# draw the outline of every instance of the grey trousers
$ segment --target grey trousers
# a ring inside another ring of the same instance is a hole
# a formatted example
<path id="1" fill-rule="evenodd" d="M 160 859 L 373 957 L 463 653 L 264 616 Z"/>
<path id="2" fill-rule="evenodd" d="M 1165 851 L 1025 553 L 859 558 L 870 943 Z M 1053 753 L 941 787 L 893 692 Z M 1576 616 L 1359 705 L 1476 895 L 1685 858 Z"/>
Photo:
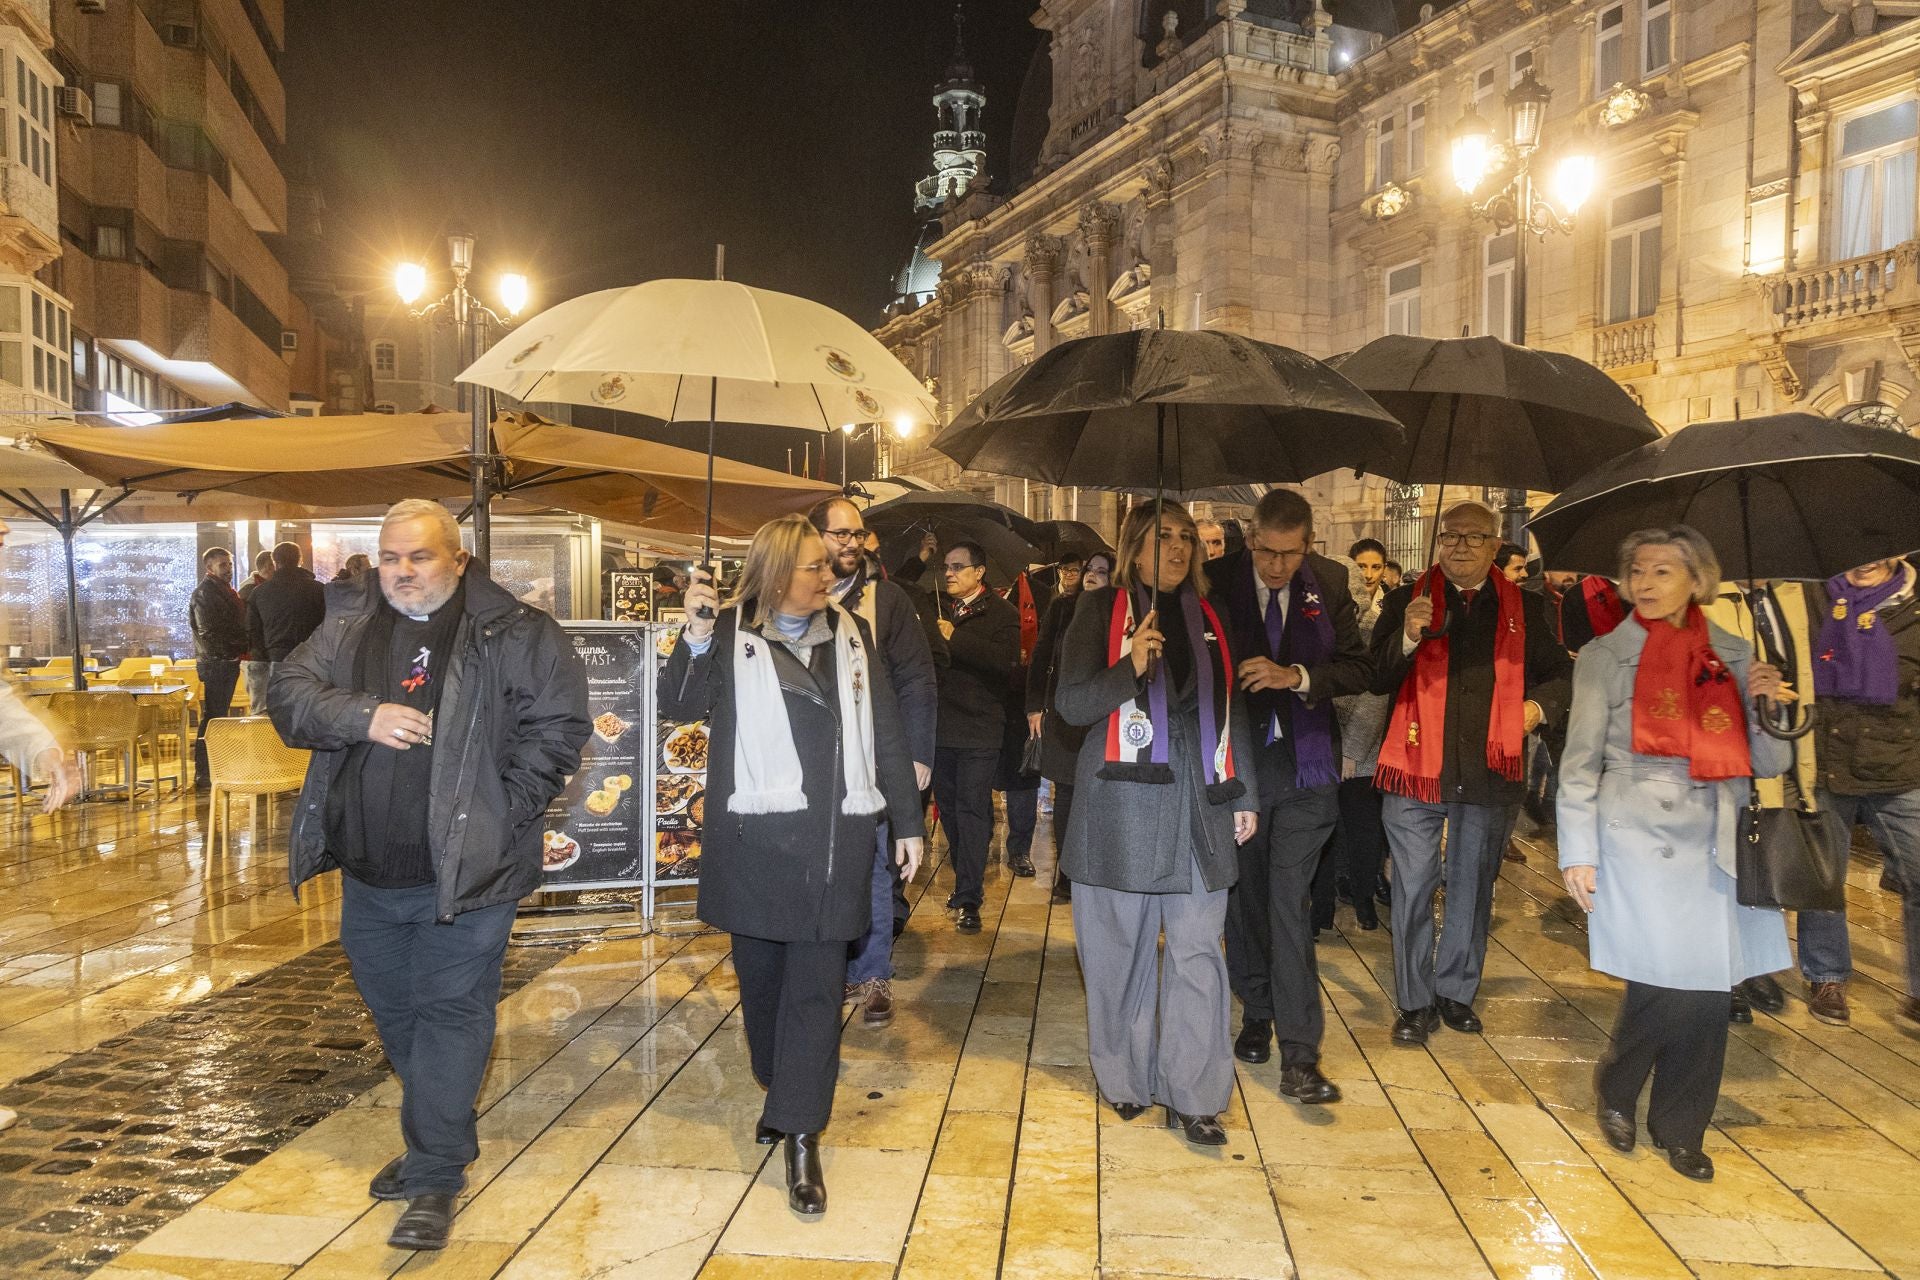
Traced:
<path id="1" fill-rule="evenodd" d="M 1241 1001 L 1245 1018 L 1273 1020 L 1284 1067 L 1318 1064 L 1324 1024 L 1310 904 L 1312 881 L 1340 813 L 1336 786 L 1290 790 L 1262 810 L 1258 835 L 1238 848 L 1239 880 L 1230 892 L 1225 940 L 1232 990 Z"/>
<path id="2" fill-rule="evenodd" d="M 1389 793 L 1384 799 L 1382 815 L 1392 858 L 1392 916 L 1396 1000 L 1402 1011 L 1431 1007 L 1437 994 L 1470 1005 L 1478 993 L 1490 925 L 1493 890 L 1505 841 L 1510 806 L 1427 803 Z M 1446 893 L 1444 922 L 1435 925 L 1434 901 L 1444 879 Z M 1443 827 L 1447 836 L 1444 864 L 1441 850 Z"/>
<path id="3" fill-rule="evenodd" d="M 1233 1084 L 1228 976 L 1221 948 L 1229 891 L 1208 892 L 1196 864 L 1189 892 L 1182 894 L 1140 894 L 1075 883 L 1072 902 L 1076 943 L 1088 1004 L 1090 1061 L 1101 1092 L 1112 1103 L 1163 1104 L 1187 1115 L 1217 1115 L 1229 1106 Z"/>

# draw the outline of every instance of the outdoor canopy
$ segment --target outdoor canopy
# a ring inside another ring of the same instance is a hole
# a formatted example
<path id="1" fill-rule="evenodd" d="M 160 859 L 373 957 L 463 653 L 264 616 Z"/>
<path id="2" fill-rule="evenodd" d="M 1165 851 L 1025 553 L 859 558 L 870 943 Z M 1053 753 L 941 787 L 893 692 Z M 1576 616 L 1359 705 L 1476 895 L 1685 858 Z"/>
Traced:
<path id="1" fill-rule="evenodd" d="M 36 437 L 49 451 L 111 487 L 189 495 L 221 491 L 324 508 L 379 506 L 408 498 L 460 498 L 469 494 L 470 422 L 466 414 L 367 414 L 104 428 L 45 428 Z M 493 426 L 493 452 L 501 472 L 496 494 L 648 529 L 692 534 L 703 527 L 708 457 L 672 446 L 561 426 L 524 414 L 502 416 Z M 725 459 L 715 462 L 715 526 L 722 532 L 746 537 L 774 516 L 804 511 L 836 488 L 828 484 Z"/>

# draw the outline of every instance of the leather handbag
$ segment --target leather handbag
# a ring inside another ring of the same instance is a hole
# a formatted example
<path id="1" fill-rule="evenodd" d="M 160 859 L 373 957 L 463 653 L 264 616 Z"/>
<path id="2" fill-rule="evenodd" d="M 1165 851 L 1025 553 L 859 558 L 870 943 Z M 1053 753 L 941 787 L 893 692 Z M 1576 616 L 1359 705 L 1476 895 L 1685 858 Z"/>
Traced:
<path id="1" fill-rule="evenodd" d="M 1806 811 L 1794 802 L 1790 786 L 1790 804 L 1781 808 L 1765 808 L 1753 799 L 1745 811 L 1736 861 L 1737 900 L 1741 905 L 1802 911 L 1843 911 L 1846 903 L 1844 898 L 1846 858 L 1835 853 L 1833 825 L 1823 813 Z"/>
<path id="2" fill-rule="evenodd" d="M 1040 776 L 1042 769 L 1042 738 L 1038 736 L 1029 736 L 1024 743 L 1017 772 L 1022 776 Z"/>

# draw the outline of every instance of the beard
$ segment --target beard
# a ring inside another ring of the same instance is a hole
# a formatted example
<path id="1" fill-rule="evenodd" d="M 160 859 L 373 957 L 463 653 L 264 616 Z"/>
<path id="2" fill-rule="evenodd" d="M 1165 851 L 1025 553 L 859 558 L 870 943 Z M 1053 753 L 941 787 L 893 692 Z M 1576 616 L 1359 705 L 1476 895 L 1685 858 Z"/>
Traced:
<path id="1" fill-rule="evenodd" d="M 390 606 L 404 615 L 411 617 L 426 617 L 436 613 L 450 601 L 460 584 L 460 577 L 456 577 L 434 592 L 418 594 L 414 599 L 402 602 L 382 582 L 382 595 Z"/>

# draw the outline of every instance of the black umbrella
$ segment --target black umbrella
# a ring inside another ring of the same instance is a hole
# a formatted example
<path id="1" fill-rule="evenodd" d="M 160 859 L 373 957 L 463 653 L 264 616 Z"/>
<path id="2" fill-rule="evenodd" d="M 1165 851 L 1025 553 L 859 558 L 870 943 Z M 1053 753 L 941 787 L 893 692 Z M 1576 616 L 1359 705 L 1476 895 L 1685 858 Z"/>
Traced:
<path id="1" fill-rule="evenodd" d="M 1102 536 L 1088 524 L 1074 520 L 1050 520 L 1037 523 L 1036 546 L 1045 561 L 1052 563 L 1071 557 L 1083 560 L 1092 553 L 1113 551 Z"/>
<path id="2" fill-rule="evenodd" d="M 880 536 L 887 563 L 899 563 L 901 557 L 917 554 L 923 534 L 932 532 L 943 548 L 962 540 L 978 543 L 986 554 L 989 584 L 1004 588 L 1031 564 L 1048 559 L 1036 544 L 1041 527 L 1010 507 L 964 492 L 931 490 L 912 493 L 869 507 L 864 514 L 865 525 Z"/>
<path id="3" fill-rule="evenodd" d="M 998 381 L 961 412 L 932 445 L 965 467 L 1066 485 L 1119 489 L 1153 485 L 1157 506 L 1166 493 L 1253 483 L 1295 482 L 1358 463 L 1398 443 L 1404 432 L 1390 414 L 1328 365 L 1291 349 L 1223 332 L 1147 329 L 1066 341 Z"/>

